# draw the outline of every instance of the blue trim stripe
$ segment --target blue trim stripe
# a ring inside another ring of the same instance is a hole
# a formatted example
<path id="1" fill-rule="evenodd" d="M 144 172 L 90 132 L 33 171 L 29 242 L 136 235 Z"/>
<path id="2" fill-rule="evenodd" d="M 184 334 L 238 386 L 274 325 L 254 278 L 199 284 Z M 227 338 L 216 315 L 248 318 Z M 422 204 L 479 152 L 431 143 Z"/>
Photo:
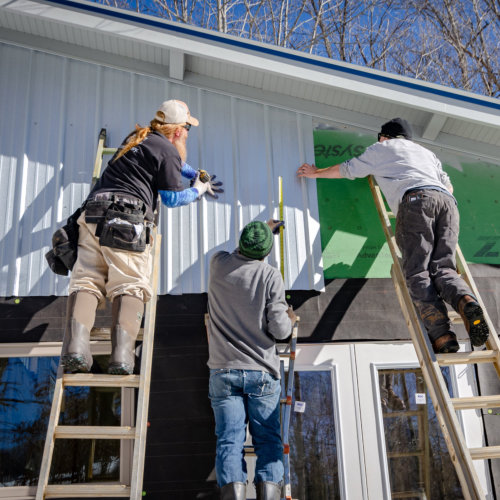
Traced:
<path id="1" fill-rule="evenodd" d="M 264 54 L 331 70 L 384 83 L 395 85 L 402 87 L 481 106 L 500 110 L 500 103 L 486 101 L 472 96 L 457 94 L 451 91 L 430 87 L 414 82 L 403 81 L 390 76 L 367 72 L 361 69 L 346 67 L 330 61 L 312 59 L 299 53 L 282 52 L 270 46 L 255 45 L 243 39 L 223 38 L 217 33 L 200 32 L 187 26 L 175 25 L 131 14 L 126 11 L 112 11 L 98 4 L 94 5 L 85 5 L 69 0 L 48 0 L 48 3 L 63 5 L 76 9 L 92 12 L 154 27 L 166 31 L 174 32 L 257 52 Z"/>

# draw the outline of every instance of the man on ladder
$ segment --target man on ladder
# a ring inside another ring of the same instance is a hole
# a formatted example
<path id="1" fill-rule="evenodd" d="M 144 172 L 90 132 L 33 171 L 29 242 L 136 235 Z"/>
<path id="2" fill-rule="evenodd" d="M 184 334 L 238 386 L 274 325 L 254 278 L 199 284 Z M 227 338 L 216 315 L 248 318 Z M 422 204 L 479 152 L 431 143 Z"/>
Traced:
<path id="1" fill-rule="evenodd" d="M 435 353 L 453 353 L 460 349 L 452 329 L 445 302 L 450 304 L 461 315 L 473 346 L 480 346 L 488 339 L 489 329 L 482 310 L 468 285 L 457 273 L 455 257 L 459 231 L 459 218 L 456 200 L 452 194 L 453 189 L 448 176 L 442 169 L 441 163 L 432 152 L 412 141 L 412 134 L 409 124 L 401 118 L 394 118 L 382 126 L 378 141 L 358 157 L 324 169 L 317 169 L 314 165 L 304 164 L 297 171 L 298 177 L 317 178 L 346 178 L 351 179 L 373 175 L 384 194 L 391 209 L 396 216 L 396 241 L 402 255 L 402 266 L 410 294 L 429 336 Z"/>
<path id="2" fill-rule="evenodd" d="M 123 497 L 138 500 L 142 497 L 147 426 L 160 254 L 161 235 L 157 231 L 155 213 L 158 195 L 168 207 L 182 206 L 200 198 L 206 192 L 215 197 L 222 183 L 216 182 L 203 170 L 197 172 L 186 164 L 186 142 L 190 127 L 198 125 L 198 120 L 190 115 L 187 105 L 181 101 L 169 100 L 162 104 L 148 127 L 139 127 L 125 138 L 101 176 L 100 171 L 106 134 L 104 128 L 100 134 L 93 177 L 93 188 L 84 204 L 53 237 L 53 248 L 46 256 L 52 271 L 66 275 L 72 270 L 66 328 L 60 365 L 58 369 L 36 495 L 37 500 L 48 498 Z M 133 443 L 133 455 L 129 470 L 119 481 L 93 485 L 88 483 L 48 484 L 56 439 L 76 439 L 120 439 L 125 445 L 126 439 Z M 69 386 L 137 388 L 135 424 L 122 421 L 122 426 L 60 425 L 59 419 L 63 403 L 64 389 Z M 105 296 L 113 302 L 111 336 L 112 352 L 107 374 L 88 374 L 92 366 L 90 343 L 97 305 Z M 146 306 L 140 375 L 133 375 L 135 342 L 140 329 L 145 302 Z M 191 178 L 191 188 L 184 189 L 180 176 Z M 116 151 L 111 148 L 106 154 Z"/>
<path id="3" fill-rule="evenodd" d="M 222 500 L 246 500 L 246 467 L 244 458 L 247 421 L 257 457 L 255 473 L 255 482 L 258 500 L 280 500 L 284 470 L 283 463 L 283 446 L 280 430 L 280 361 L 277 352 L 275 339 L 284 339 L 288 337 L 297 318 L 286 302 L 284 284 L 279 271 L 263 261 L 273 248 L 273 233 L 277 234 L 282 223 L 278 221 L 261 222 L 256 220 L 246 225 L 241 234 L 238 249 L 231 253 L 220 251 L 211 258 L 208 291 L 208 313 L 209 357 L 208 364 L 210 371 L 209 394 L 215 418 L 217 439 L 216 462 L 216 473 Z"/>
<path id="4" fill-rule="evenodd" d="M 162 104 L 148 127 L 139 127 L 127 136 L 88 196 L 78 221 L 79 228 L 77 260 L 72 269 L 67 310 L 67 320 L 62 353 L 62 364 L 68 372 L 89 372 L 93 363 L 90 348 L 90 333 L 94 323 L 97 305 L 107 297 L 112 303 L 112 327 L 111 332 L 112 352 L 108 369 L 109 374 L 123 375 L 132 374 L 134 367 L 134 349 L 144 310 L 144 303 L 151 298 L 150 276 L 151 272 L 150 235 L 158 194 L 167 207 L 181 206 L 200 198 L 206 192 L 214 196 L 221 183 L 202 182 L 200 174 L 186 164 L 186 142 L 190 126 L 198 126 L 198 120 L 190 115 L 187 105 L 181 101 L 169 100 Z M 180 176 L 192 179 L 192 187 L 184 189 Z"/>

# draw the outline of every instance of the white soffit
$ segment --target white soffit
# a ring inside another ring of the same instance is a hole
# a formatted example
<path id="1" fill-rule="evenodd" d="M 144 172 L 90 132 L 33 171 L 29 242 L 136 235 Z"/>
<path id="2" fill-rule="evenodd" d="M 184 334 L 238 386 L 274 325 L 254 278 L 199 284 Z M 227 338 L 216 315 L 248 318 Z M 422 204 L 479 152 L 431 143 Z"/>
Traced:
<path id="1" fill-rule="evenodd" d="M 437 134 L 442 130 L 434 125 L 447 119 L 456 119 L 473 127 L 481 123 L 491 131 L 475 139 L 500 147 L 500 104 L 498 100 L 332 60 L 234 37 L 202 29 L 85 1 L 59 0 L 44 2 L 29 0 L 0 0 L 2 20 L 0 25 L 8 29 L 114 54 L 152 64 L 163 66 L 164 76 L 181 79 L 185 70 L 204 76 L 266 90 L 373 116 L 394 116 L 387 110 L 394 106 L 406 116 L 408 110 L 415 109 L 426 113 L 421 122 L 413 123 L 424 131 L 424 140 Z M 466 137 L 473 136 L 473 129 L 462 127 L 460 132 Z M 433 115 L 436 116 L 432 129 L 426 129 Z M 173 68 L 165 69 L 173 62 Z"/>

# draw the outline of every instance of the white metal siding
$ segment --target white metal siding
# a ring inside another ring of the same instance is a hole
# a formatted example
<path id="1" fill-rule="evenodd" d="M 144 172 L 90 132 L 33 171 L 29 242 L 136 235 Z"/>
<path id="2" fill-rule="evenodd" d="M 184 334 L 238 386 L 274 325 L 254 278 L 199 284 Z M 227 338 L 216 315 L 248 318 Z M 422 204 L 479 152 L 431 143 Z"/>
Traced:
<path id="1" fill-rule="evenodd" d="M 295 170 L 302 161 L 313 161 L 312 117 L 232 96 L 163 80 L 0 43 L 0 106 L 2 113 L 0 124 L 0 173 L 3 181 L 0 187 L 0 214 L 1 296 L 37 296 L 67 293 L 68 279 L 52 274 L 46 265 L 44 255 L 49 249 L 52 232 L 78 207 L 88 194 L 99 130 L 104 127 L 108 130 L 109 146 L 116 146 L 136 123 L 147 124 L 162 101 L 171 97 L 187 101 L 193 114 L 200 119 L 201 126 L 190 130 L 188 145 L 188 163 L 216 174 L 224 182 L 225 192 L 216 202 L 207 198 L 185 207 L 161 210 L 161 230 L 163 237 L 160 293 L 197 293 L 206 291 L 209 257 L 219 249 L 235 249 L 241 228 L 252 219 L 266 220 L 278 216 L 278 175 L 283 177 L 286 230 L 286 287 L 296 289 L 322 289 L 323 281 L 315 183 L 299 181 L 295 178 Z M 268 260 L 275 265 L 279 263 L 278 246 Z"/>

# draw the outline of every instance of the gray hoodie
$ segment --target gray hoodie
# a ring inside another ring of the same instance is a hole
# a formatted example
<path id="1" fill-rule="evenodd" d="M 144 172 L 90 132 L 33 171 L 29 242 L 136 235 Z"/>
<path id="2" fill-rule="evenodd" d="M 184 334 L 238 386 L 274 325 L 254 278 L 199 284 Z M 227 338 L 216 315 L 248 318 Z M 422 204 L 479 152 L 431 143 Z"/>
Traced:
<path id="1" fill-rule="evenodd" d="M 208 291 L 208 300 L 209 320 L 208 324 L 209 346 L 209 354 L 208 367 L 215 369 L 225 368 L 268 371 L 279 379 L 279 356 L 277 355 L 275 339 L 285 339 L 290 335 L 292 325 L 287 313 L 288 306 L 285 300 L 285 291 L 283 281 L 279 271 L 263 261 L 248 258 L 240 254 L 236 250 L 232 253 L 219 251 L 211 258 Z"/>

